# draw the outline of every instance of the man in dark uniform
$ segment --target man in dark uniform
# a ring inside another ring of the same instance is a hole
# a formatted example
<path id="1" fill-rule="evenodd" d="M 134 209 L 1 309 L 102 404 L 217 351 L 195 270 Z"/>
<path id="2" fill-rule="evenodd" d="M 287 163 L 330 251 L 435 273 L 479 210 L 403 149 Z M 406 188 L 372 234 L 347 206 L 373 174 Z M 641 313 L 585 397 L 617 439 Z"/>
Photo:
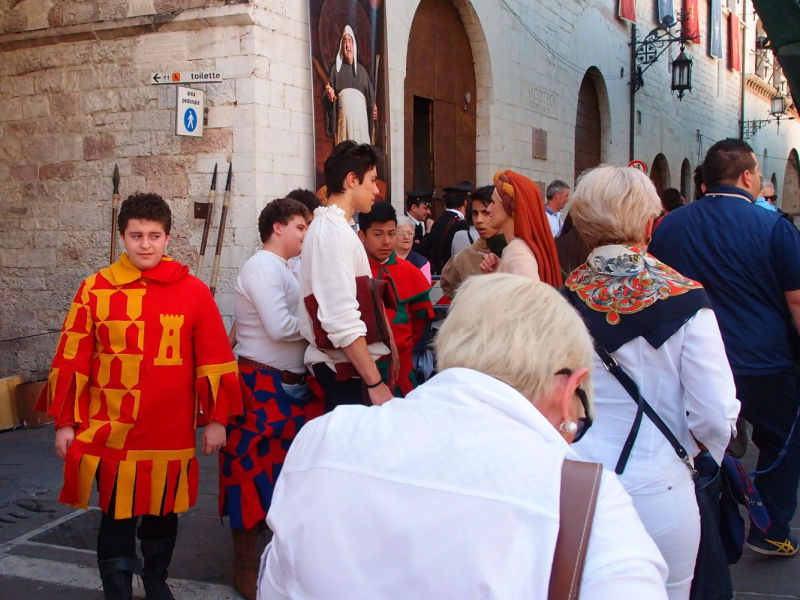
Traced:
<path id="1" fill-rule="evenodd" d="M 436 220 L 431 229 L 429 238 L 430 242 L 430 250 L 428 256 L 430 258 L 434 274 L 440 274 L 442 269 L 452 255 L 452 242 L 455 235 L 458 231 L 467 230 L 469 226 L 465 218 L 467 204 L 470 192 L 474 191 L 474 185 L 467 180 L 443 189 L 445 206 L 445 212 Z"/>
<path id="2" fill-rule="evenodd" d="M 428 240 L 429 230 L 433 223 L 430 217 L 432 210 L 432 201 L 434 197 L 435 190 L 431 189 L 426 191 L 419 192 L 415 191 L 406 191 L 407 200 L 406 205 L 406 214 L 411 218 L 414 223 L 414 243 L 413 250 L 418 253 L 427 254 L 430 246 L 427 242 L 422 246 L 423 240 Z"/>

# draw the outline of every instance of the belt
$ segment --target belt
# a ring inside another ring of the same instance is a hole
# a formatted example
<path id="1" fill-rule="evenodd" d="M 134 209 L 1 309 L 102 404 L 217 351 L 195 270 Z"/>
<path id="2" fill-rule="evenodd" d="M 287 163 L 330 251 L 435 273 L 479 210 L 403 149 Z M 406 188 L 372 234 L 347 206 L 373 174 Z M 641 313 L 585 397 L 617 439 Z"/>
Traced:
<path id="1" fill-rule="evenodd" d="M 244 366 L 252 367 L 263 370 L 279 373 L 281 382 L 288 385 L 297 385 L 304 384 L 306 380 L 306 375 L 294 373 L 286 370 L 281 370 L 259 362 L 248 359 L 243 357 L 239 357 L 238 364 Z"/>

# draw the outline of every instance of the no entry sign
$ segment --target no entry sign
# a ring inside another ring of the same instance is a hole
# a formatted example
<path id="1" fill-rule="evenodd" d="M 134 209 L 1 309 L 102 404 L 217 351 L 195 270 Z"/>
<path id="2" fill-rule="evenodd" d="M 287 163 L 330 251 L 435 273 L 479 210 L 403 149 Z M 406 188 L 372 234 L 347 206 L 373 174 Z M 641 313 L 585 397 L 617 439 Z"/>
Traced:
<path id="1" fill-rule="evenodd" d="M 630 162 L 628 166 L 639 170 L 646 175 L 648 170 L 646 165 L 643 161 L 635 160 Z"/>

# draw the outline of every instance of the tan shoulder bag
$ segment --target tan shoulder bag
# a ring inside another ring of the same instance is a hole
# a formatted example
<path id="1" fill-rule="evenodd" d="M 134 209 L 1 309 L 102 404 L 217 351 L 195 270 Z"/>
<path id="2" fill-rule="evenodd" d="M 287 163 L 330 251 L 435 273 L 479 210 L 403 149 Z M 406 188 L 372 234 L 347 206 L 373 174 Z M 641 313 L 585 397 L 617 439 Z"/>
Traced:
<path id="1" fill-rule="evenodd" d="M 602 465 L 598 463 L 586 463 L 564 459 L 562 470 L 560 500 L 560 523 L 549 584 L 548 600 L 578 600 L 579 596 L 586 554 L 593 521 L 602 473 Z"/>

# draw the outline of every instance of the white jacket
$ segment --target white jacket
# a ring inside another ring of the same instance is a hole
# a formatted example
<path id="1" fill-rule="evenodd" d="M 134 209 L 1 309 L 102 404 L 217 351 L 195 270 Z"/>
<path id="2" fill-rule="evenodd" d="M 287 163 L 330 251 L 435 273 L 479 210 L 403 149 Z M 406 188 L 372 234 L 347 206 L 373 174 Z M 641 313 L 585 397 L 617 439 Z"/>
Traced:
<path id="1" fill-rule="evenodd" d="M 326 363 L 332 370 L 336 370 L 335 364 L 349 362 L 343 351 L 339 349 L 350 345 L 358 338 L 366 335 L 367 330 L 360 313 L 356 296 L 356 276 L 372 277 L 369 262 L 362 244 L 345 219 L 345 212 L 336 205 L 318 207 L 314 213 L 314 218 L 305 237 L 301 257 L 302 267 L 300 279 L 301 289 L 300 333 L 310 343 L 305 354 L 305 363 L 309 368 L 318 363 Z M 305 305 L 305 297 L 314 294 L 319 306 L 317 317 L 335 349 L 322 350 L 316 347 L 312 323 Z M 373 360 L 389 354 L 389 350 L 382 342 L 368 346 Z"/>
<path id="2" fill-rule="evenodd" d="M 307 424 L 293 442 L 277 483 L 267 522 L 275 536 L 263 555 L 259 584 L 259 599 L 466 599 L 475 598 L 546 600 L 559 519 L 560 474 L 563 459 L 576 457 L 559 433 L 527 400 L 509 386 L 489 376 L 466 369 L 448 369 L 403 398 L 397 398 L 380 407 L 344 406 Z M 603 475 L 585 566 L 581 600 L 665 599 L 666 565 L 615 475 L 606 471 Z"/>
<path id="3" fill-rule="evenodd" d="M 635 338 L 612 353 L 616 360 L 636 383 L 642 395 L 691 455 L 697 454 L 699 449 L 690 432 L 704 444 L 717 462 L 721 463 L 740 409 L 733 379 L 716 319 L 712 309 L 702 308 L 657 350 L 641 337 Z M 614 469 L 636 414 L 636 404 L 613 375 L 606 371 L 600 358 L 595 353 L 593 375 L 595 414 L 593 426 L 573 448 L 584 461 L 601 462 L 609 469 Z M 644 416 L 628 462 L 620 480 L 630 494 L 654 486 L 660 490 L 659 481 L 669 479 L 676 470 L 688 476 L 688 471 L 662 433 Z"/>

